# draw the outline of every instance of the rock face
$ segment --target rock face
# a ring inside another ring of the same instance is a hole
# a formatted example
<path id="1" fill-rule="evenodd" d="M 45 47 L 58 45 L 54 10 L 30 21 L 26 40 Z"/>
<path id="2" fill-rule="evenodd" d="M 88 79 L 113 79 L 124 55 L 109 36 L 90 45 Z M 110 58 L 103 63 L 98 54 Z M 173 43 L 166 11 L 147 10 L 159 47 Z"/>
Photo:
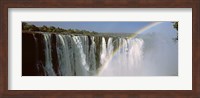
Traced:
<path id="1" fill-rule="evenodd" d="M 22 75 L 25 76 L 29 76 L 44 75 L 44 71 L 43 68 L 45 59 L 44 48 L 44 42 L 43 42 L 44 40 L 43 35 L 38 33 L 35 34 L 31 33 L 23 33 L 22 36 Z"/>
<path id="2" fill-rule="evenodd" d="M 122 39 L 126 40 L 126 37 L 122 37 L 120 38 L 117 36 L 102 36 L 80 35 L 74 35 L 70 34 L 70 35 L 50 33 L 37 33 L 23 32 L 22 35 L 22 75 L 25 76 L 44 76 L 42 75 L 52 76 L 56 75 L 61 76 L 75 76 L 88 75 L 88 76 L 97 74 L 98 70 L 105 62 L 108 56 L 112 54 L 114 50 L 118 48 L 123 43 L 119 41 Z"/>

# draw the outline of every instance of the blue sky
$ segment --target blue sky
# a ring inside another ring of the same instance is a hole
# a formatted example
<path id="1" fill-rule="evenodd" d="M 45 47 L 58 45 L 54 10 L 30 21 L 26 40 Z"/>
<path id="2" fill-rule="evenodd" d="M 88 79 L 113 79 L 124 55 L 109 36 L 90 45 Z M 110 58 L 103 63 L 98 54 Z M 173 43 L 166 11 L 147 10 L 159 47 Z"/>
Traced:
<path id="1" fill-rule="evenodd" d="M 133 33 L 152 23 L 153 22 L 28 22 L 29 24 L 33 24 L 37 26 L 44 26 L 42 25 L 51 26 L 59 27 L 65 29 L 71 29 L 69 28 L 73 29 L 86 30 L 90 31 L 103 32 L 124 33 Z"/>

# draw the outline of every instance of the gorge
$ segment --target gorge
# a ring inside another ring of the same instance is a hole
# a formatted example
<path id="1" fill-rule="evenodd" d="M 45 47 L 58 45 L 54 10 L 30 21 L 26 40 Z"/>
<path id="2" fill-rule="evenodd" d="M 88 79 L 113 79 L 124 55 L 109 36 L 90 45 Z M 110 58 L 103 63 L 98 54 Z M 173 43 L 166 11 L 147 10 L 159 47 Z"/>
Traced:
<path id="1" fill-rule="evenodd" d="M 119 34 L 115 33 L 109 34 L 83 35 L 85 34 L 71 34 L 43 32 L 22 32 L 22 76 L 156 76 L 178 76 L 178 41 L 172 39 L 176 37 L 176 33 L 163 31 L 156 29 L 158 31 L 145 33 L 145 31 L 141 30 L 142 34 Z"/>

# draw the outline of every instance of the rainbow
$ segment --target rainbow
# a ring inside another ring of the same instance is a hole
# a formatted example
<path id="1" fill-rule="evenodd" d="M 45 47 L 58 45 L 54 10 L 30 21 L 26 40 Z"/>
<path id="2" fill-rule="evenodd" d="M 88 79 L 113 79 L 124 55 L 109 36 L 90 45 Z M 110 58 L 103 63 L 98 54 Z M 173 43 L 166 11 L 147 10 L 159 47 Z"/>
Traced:
<path id="1" fill-rule="evenodd" d="M 150 24 L 141 29 L 134 33 L 130 35 L 127 39 L 135 38 L 138 34 L 142 33 L 147 30 L 162 23 L 164 22 L 154 22 Z M 113 56 L 115 55 L 118 50 L 120 50 L 120 48 L 124 46 L 123 44 L 121 45 L 116 49 L 109 55 L 108 59 L 105 64 L 102 65 L 97 71 L 97 75 L 99 75 L 102 71 L 104 69 L 108 66 L 109 62 L 111 61 Z"/>

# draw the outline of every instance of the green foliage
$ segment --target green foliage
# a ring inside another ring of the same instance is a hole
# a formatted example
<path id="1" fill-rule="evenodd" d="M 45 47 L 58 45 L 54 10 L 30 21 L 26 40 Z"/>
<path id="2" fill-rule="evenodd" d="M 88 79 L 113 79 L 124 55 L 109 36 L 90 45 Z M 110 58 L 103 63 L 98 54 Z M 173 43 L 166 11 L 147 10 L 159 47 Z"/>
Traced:
<path id="1" fill-rule="evenodd" d="M 50 32 L 55 32 L 55 28 L 56 29 L 54 26 L 50 26 L 47 31 Z"/>
<path id="2" fill-rule="evenodd" d="M 22 22 L 22 30 L 27 30 L 28 29 L 27 25 L 28 27 L 28 24 L 24 22 Z"/>
<path id="3" fill-rule="evenodd" d="M 47 26 L 42 25 L 44 26 L 40 27 L 39 31 L 40 30 L 42 32 L 47 32 L 48 29 Z"/>
<path id="4" fill-rule="evenodd" d="M 178 22 L 172 22 L 174 23 L 173 26 L 178 32 Z"/>
<path id="5" fill-rule="evenodd" d="M 178 32 L 178 22 L 171 22 L 173 23 L 173 26 Z M 177 31 L 177 35 L 176 40 L 178 40 L 178 33 Z"/>
<path id="6" fill-rule="evenodd" d="M 57 27 L 57 28 L 53 26 L 48 27 L 44 25 L 42 27 L 38 27 L 34 25 L 31 25 L 25 22 L 22 22 L 22 30 L 25 31 L 37 31 L 46 32 L 61 33 L 77 34 L 83 34 L 90 35 L 98 33 L 93 31 L 92 32 L 84 30 L 72 29 L 66 29 L 68 30 L 61 28 Z"/>
<path id="7" fill-rule="evenodd" d="M 31 31 L 39 31 L 39 28 L 34 25 L 30 25 L 24 22 L 22 22 L 22 30 Z"/>

